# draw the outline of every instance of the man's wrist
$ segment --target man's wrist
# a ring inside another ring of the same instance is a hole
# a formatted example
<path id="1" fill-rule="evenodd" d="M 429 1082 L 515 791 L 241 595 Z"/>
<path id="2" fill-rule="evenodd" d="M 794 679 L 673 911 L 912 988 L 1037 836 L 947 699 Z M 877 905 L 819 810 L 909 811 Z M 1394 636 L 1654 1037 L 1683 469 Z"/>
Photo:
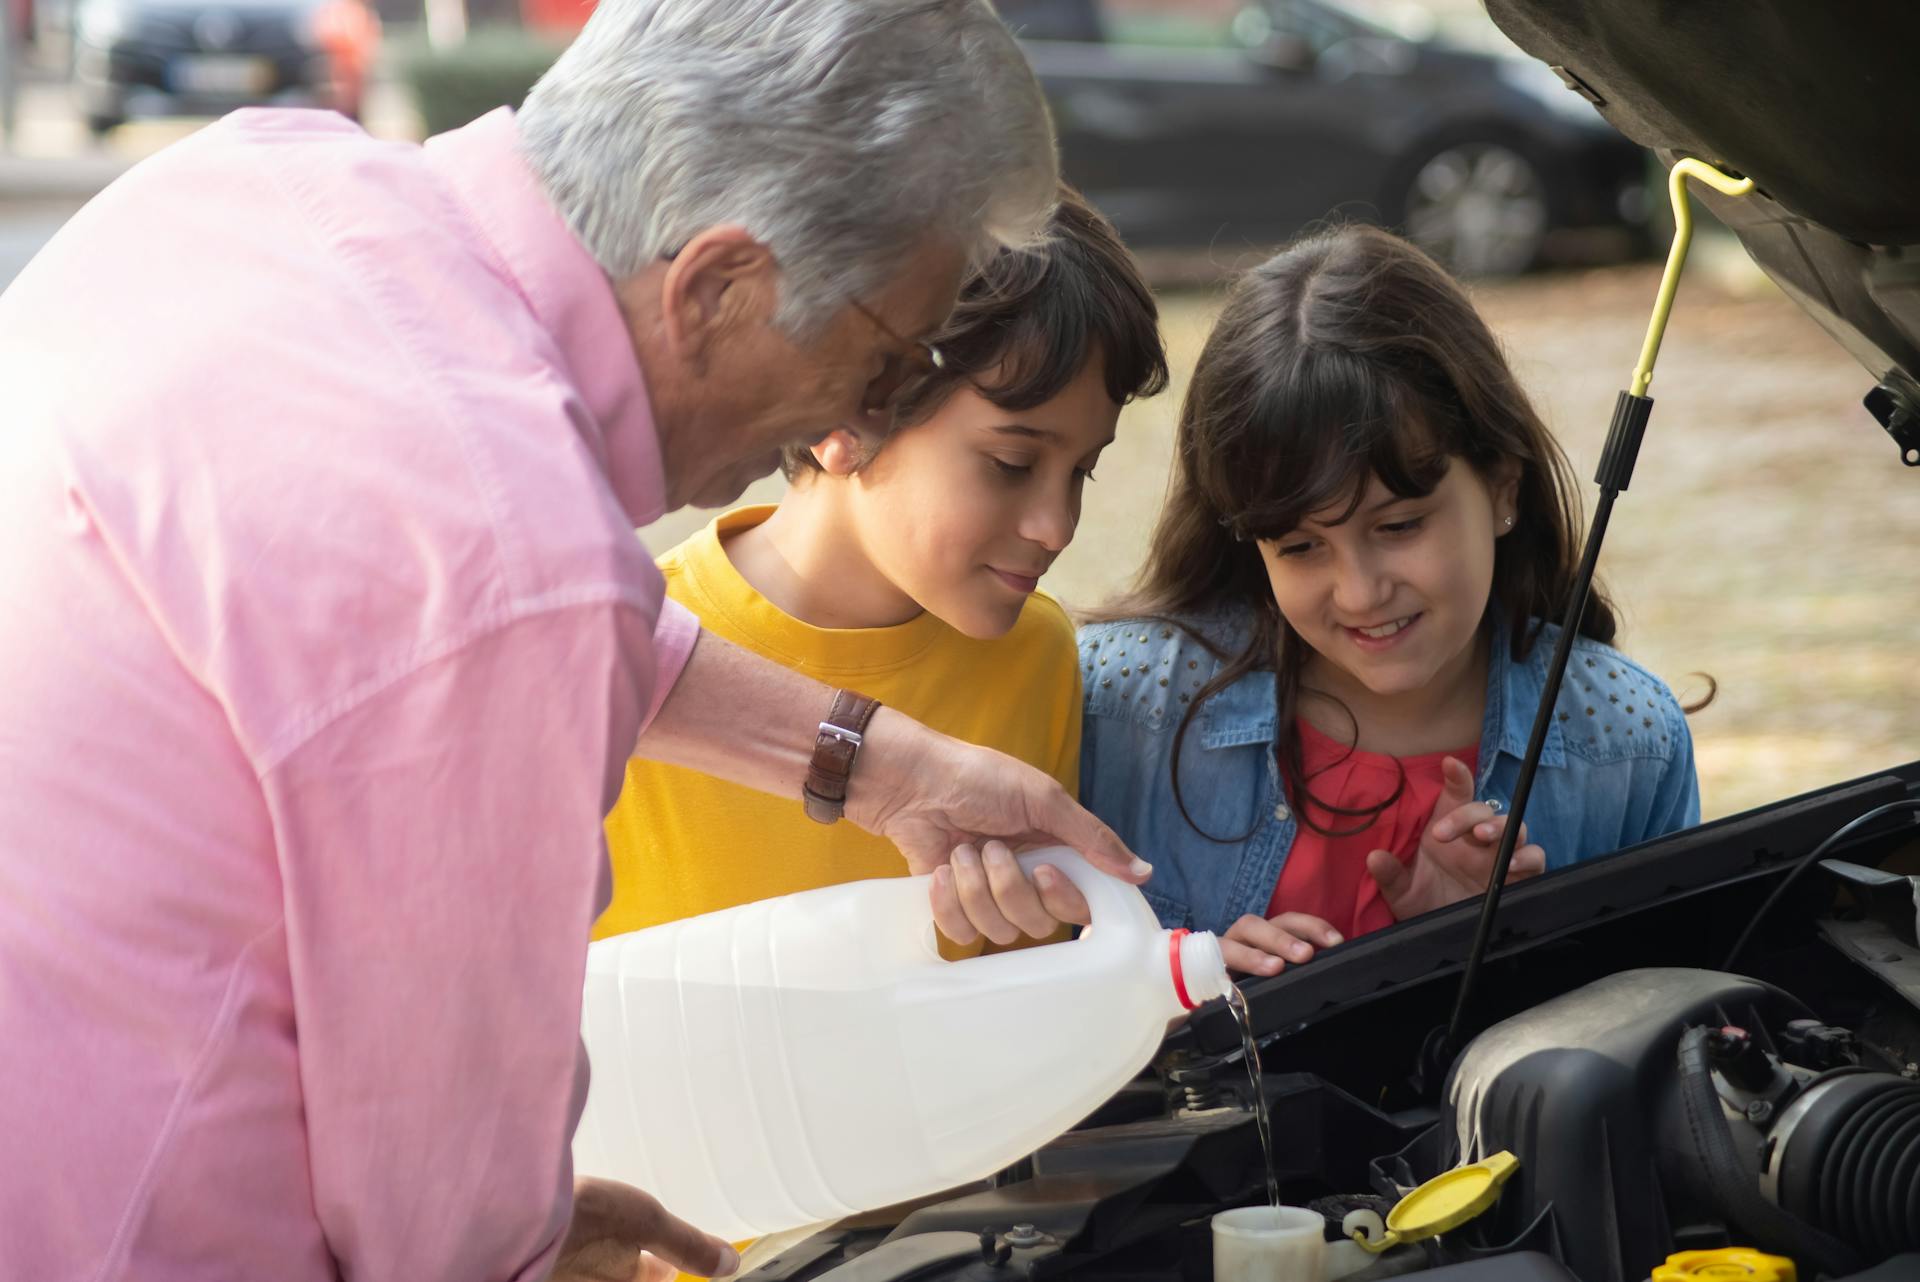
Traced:
<path id="1" fill-rule="evenodd" d="M 878 709 L 868 724 L 860 757 L 851 776 L 845 803 L 845 817 L 866 831 L 878 833 L 897 804 L 902 780 L 910 777 L 920 740 L 932 733 L 911 717 L 883 705 Z"/>

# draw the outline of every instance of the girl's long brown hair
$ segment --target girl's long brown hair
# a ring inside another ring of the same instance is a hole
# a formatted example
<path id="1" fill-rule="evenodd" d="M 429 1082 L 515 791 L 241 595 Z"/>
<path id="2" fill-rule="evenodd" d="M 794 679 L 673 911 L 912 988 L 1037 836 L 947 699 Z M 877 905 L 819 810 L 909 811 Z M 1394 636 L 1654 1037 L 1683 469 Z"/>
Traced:
<path id="1" fill-rule="evenodd" d="M 1182 627 L 1225 663 L 1184 712 L 1172 747 L 1175 803 L 1194 830 L 1216 841 L 1238 841 L 1201 830 L 1180 796 L 1179 761 L 1183 740 L 1204 702 L 1250 672 L 1270 668 L 1276 673 L 1276 739 L 1282 783 L 1301 820 L 1322 832 L 1302 801 L 1334 814 L 1372 817 L 1386 806 L 1344 811 L 1308 795 L 1297 718 L 1302 670 L 1310 651 L 1276 606 L 1255 541 L 1290 534 L 1307 516 L 1344 503 L 1350 516 L 1373 476 L 1402 498 L 1430 495 L 1453 459 L 1462 459 L 1490 481 L 1504 463 L 1519 465 L 1515 525 L 1496 545 L 1490 625 L 1505 628 L 1513 656 L 1525 658 L 1537 635 L 1536 620 L 1563 618 L 1577 565 L 1579 503 L 1568 463 L 1509 368 L 1497 341 L 1453 278 L 1409 242 L 1373 227 L 1351 226 L 1309 235 L 1239 279 L 1199 358 L 1179 419 L 1173 478 L 1144 566 L 1132 590 L 1093 614 L 1095 620 L 1149 617 Z M 1614 607 L 1596 582 L 1580 626 L 1582 635 L 1609 644 L 1617 633 Z M 1232 613 L 1252 616 L 1251 637 L 1237 653 L 1228 653 L 1199 621 Z"/>

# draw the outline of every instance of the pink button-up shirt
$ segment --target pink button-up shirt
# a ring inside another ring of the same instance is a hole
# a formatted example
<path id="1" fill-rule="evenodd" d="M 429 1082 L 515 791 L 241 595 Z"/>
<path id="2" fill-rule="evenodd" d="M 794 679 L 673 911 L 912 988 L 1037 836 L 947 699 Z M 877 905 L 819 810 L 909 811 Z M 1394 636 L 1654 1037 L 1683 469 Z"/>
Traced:
<path id="1" fill-rule="evenodd" d="M 632 530 L 662 511 L 661 460 L 645 388 L 609 283 L 553 212 L 520 157 L 506 112 L 420 147 L 376 142 L 331 114 L 248 110 L 146 162 L 83 210 L 0 299 L 0 1278 L 28 1280 L 498 1279 L 543 1276 L 570 1215 L 569 1141 L 586 1079 L 577 1037 L 585 942 L 608 887 L 600 825 L 639 729 L 691 650 L 698 626 L 662 604 L 662 582 Z"/>

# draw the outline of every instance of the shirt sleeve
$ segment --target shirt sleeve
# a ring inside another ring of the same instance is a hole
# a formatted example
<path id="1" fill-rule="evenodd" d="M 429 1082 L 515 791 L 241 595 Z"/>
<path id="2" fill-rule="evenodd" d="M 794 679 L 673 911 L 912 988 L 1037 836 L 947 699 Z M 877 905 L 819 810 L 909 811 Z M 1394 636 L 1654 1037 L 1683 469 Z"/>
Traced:
<path id="1" fill-rule="evenodd" d="M 684 670 L 700 635 L 701 627 L 697 616 L 671 597 L 663 598 L 661 610 L 653 635 L 654 681 L 652 693 L 641 724 L 642 733 L 651 723 Z"/>
<path id="2" fill-rule="evenodd" d="M 652 692 L 652 617 L 625 605 L 571 606 L 508 623 L 413 671 L 338 716 L 264 776 L 284 881 L 287 942 L 315 1212 L 344 1276 L 445 1282 L 546 1277 L 572 1213 L 571 1135 L 585 1097 L 586 1065 L 578 1035 L 586 940 L 608 888 L 600 819 L 617 794 L 624 761 Z"/>
<path id="3" fill-rule="evenodd" d="M 1674 746 L 1674 751 L 1657 781 L 1648 814 L 1648 829 L 1621 844 L 1632 845 L 1700 824 L 1701 802 L 1696 763 L 1687 717 L 1670 695 L 1665 717 Z"/>
<path id="4" fill-rule="evenodd" d="M 1084 715 L 1079 667 L 1076 663 L 1071 666 L 1068 684 L 1061 696 L 1065 702 L 1063 713 L 1065 723 L 1060 752 L 1051 773 L 1077 801 L 1081 795 L 1081 761 Z"/>

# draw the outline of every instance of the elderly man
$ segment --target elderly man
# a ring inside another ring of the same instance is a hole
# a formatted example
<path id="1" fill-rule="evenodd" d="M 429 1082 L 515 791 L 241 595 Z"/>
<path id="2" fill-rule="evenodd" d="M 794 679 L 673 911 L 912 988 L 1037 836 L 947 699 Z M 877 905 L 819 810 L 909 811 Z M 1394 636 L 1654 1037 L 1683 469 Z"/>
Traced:
<path id="1" fill-rule="evenodd" d="M 1043 102 L 1016 48 L 981 0 L 609 0 L 526 106 L 416 147 L 376 143 L 336 116 L 242 112 L 142 166 L 80 213 L 0 301 L 0 672 L 0 1258 L 18 1279 L 480 1279 L 633 1275 L 659 1258 L 709 1273 L 731 1267 L 730 1249 L 669 1219 L 639 1191 L 593 1185 L 574 1203 L 567 1148 L 585 1087 L 577 1034 L 585 939 L 608 887 L 598 828 L 632 748 L 778 792 L 886 835 L 924 868 L 961 840 L 1061 838 L 1138 880 L 1147 869 L 1043 775 L 882 710 L 849 710 L 833 691 L 724 645 L 662 602 L 662 582 L 632 531 L 674 505 L 727 502 L 790 441 L 844 422 L 879 431 L 972 256 L 1041 227 L 1056 181 Z"/>

